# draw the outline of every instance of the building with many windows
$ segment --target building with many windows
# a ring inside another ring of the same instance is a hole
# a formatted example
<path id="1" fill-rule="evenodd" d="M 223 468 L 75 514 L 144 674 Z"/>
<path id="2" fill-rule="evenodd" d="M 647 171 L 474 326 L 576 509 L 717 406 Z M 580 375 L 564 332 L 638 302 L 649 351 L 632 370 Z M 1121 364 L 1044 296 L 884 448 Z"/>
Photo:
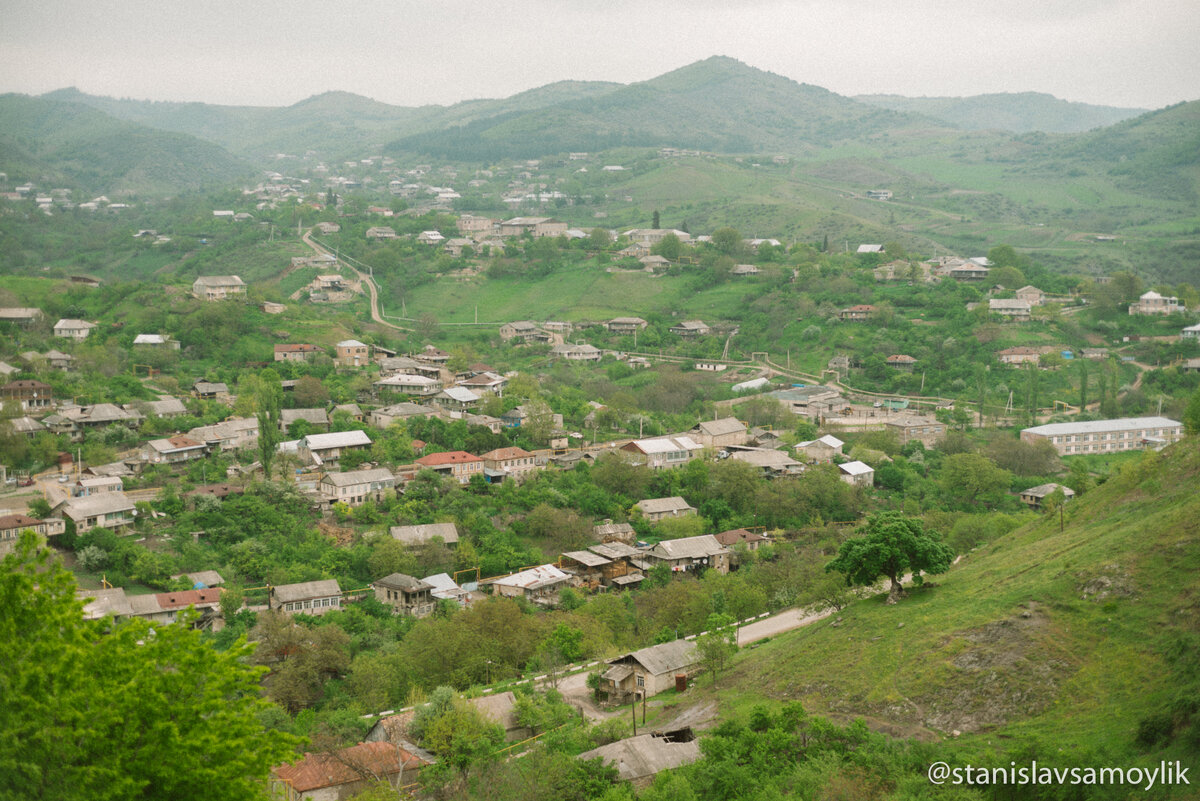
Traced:
<path id="1" fill-rule="evenodd" d="M 1029 442 L 1043 440 L 1050 441 L 1060 456 L 1133 450 L 1152 448 L 1157 450 L 1183 437 L 1183 426 L 1180 422 L 1162 417 L 1141 417 L 1094 421 L 1048 424 L 1021 430 L 1021 440 Z"/>

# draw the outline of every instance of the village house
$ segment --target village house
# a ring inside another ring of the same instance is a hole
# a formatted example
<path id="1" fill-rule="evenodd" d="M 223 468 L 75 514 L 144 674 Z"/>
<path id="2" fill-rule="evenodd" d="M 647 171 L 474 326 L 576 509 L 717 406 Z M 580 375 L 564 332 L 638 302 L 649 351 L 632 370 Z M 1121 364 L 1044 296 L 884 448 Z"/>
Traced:
<path id="1" fill-rule="evenodd" d="M 118 529 L 133 523 L 135 518 L 135 510 L 134 505 L 123 492 L 109 492 L 81 498 L 69 498 L 59 505 L 55 511 L 72 521 L 78 534 L 94 528 Z"/>
<path id="2" fill-rule="evenodd" d="M 369 227 L 365 233 L 366 239 L 383 240 L 388 240 L 397 238 L 397 234 L 393 228 L 386 226 Z"/>
<path id="3" fill-rule="evenodd" d="M 658 773 L 688 765 L 701 759 L 699 741 L 689 727 L 675 730 L 645 733 L 613 742 L 581 753 L 576 758 L 580 760 L 602 759 L 605 764 L 616 768 L 618 781 L 631 783 L 636 790 L 643 790 L 651 784 Z"/>
<path id="4" fill-rule="evenodd" d="M 842 454 L 842 449 L 845 443 L 832 435 L 825 435 L 816 440 L 801 442 L 794 447 L 797 453 L 802 454 L 805 461 L 811 464 L 827 463 L 831 462 L 834 456 Z"/>
<path id="5" fill-rule="evenodd" d="M 1027 442 L 1048 441 L 1053 445 L 1060 456 L 1090 453 L 1138 450 L 1149 448 L 1157 450 L 1181 439 L 1184 433 L 1182 423 L 1164 417 L 1142 417 L 1080 422 L 1047 424 L 1021 430 L 1020 439 Z"/>
<path id="6" fill-rule="evenodd" d="M 271 587 L 269 593 L 269 608 L 288 614 L 299 613 L 311 615 L 322 615 L 329 611 L 342 608 L 342 592 L 336 579 L 327 579 Z"/>
<path id="7" fill-rule="evenodd" d="M 740 277 L 757 275 L 760 273 L 760 269 L 756 266 L 751 264 L 736 264 L 730 271 L 731 276 Z"/>
<path id="8" fill-rule="evenodd" d="M 1040 359 L 1041 353 L 1040 349 L 1024 346 L 1015 346 L 997 352 L 996 355 L 1001 363 L 1008 364 L 1022 364 L 1027 363 L 1038 364 Z"/>
<path id="9" fill-rule="evenodd" d="M 934 419 L 925 417 L 902 416 L 886 421 L 887 430 L 895 431 L 901 447 L 911 441 L 917 440 L 927 447 L 932 447 L 945 435 L 945 426 Z"/>
<path id="10" fill-rule="evenodd" d="M 441 368 L 436 365 L 405 356 L 386 356 L 375 360 L 380 368 L 380 378 L 385 378 L 400 374 L 417 375 L 437 380 L 441 377 Z"/>
<path id="11" fill-rule="evenodd" d="M 335 466 L 340 459 L 342 453 L 349 450 L 363 450 L 369 448 L 372 443 L 366 432 L 359 430 L 350 430 L 342 432 L 311 434 L 305 436 L 299 442 L 299 448 L 307 451 L 316 464 L 321 465 Z"/>
<path id="12" fill-rule="evenodd" d="M 23 411 L 38 411 L 51 408 L 53 404 L 53 390 L 50 385 L 40 381 L 27 379 L 23 379 L 9 382 L 0 387 L 0 399 L 17 402 Z"/>
<path id="13" fill-rule="evenodd" d="M 444 242 L 445 238 L 439 231 L 433 230 L 426 230 L 417 235 L 416 241 L 421 244 L 434 245 Z"/>
<path id="14" fill-rule="evenodd" d="M 91 332 L 98 325 L 87 321 L 75 319 L 64 318 L 59 320 L 53 327 L 55 337 L 70 339 L 77 341 L 82 341 L 86 339 Z"/>
<path id="15" fill-rule="evenodd" d="M 771 448 L 760 448 L 744 446 L 729 446 L 729 458 L 747 463 L 759 468 L 767 478 L 788 475 L 796 475 L 803 472 L 804 466 L 792 458 L 785 452 Z"/>
<path id="16" fill-rule="evenodd" d="M 433 586 L 423 581 L 402 573 L 394 573 L 372 582 L 370 586 L 374 591 L 376 600 L 392 608 L 394 614 L 423 618 L 433 613 L 436 603 L 432 595 Z"/>
<path id="17" fill-rule="evenodd" d="M 785 406 L 791 413 L 816 418 L 838 411 L 849 405 L 836 389 L 821 385 L 810 385 L 773 391 L 768 394 Z"/>
<path id="18" fill-rule="evenodd" d="M 504 388 L 508 385 L 508 378 L 494 372 L 486 371 L 458 381 L 457 386 L 467 389 L 479 395 L 487 394 L 502 397 Z"/>
<path id="19" fill-rule="evenodd" d="M 703 421 L 690 431 L 696 441 L 705 447 L 718 448 L 734 445 L 743 445 L 747 442 L 748 433 L 745 424 L 733 417 L 729 417 L 708 421 Z"/>
<path id="20" fill-rule="evenodd" d="M 875 306 L 864 304 L 861 304 L 843 309 L 838 312 L 839 321 L 868 321 L 877 311 Z"/>
<path id="21" fill-rule="evenodd" d="M 841 480 L 852 486 L 871 488 L 874 482 L 874 469 L 861 461 L 852 461 L 838 465 Z"/>
<path id="22" fill-rule="evenodd" d="M 120 492 L 124 490 L 122 477 L 117 476 L 83 476 L 76 481 L 72 489 L 72 496 L 77 497 L 85 497 L 110 492 Z"/>
<path id="23" fill-rule="evenodd" d="M 162 348 L 174 350 L 179 350 L 181 346 L 180 342 L 161 334 L 150 334 L 138 334 L 133 341 L 132 345 L 153 348 Z"/>
<path id="24" fill-rule="evenodd" d="M 363 743 L 332 752 L 306 753 L 304 758 L 292 764 L 272 768 L 268 791 L 272 801 L 338 801 L 351 798 L 377 781 L 384 781 L 396 792 L 415 783 L 421 769 L 432 763 L 430 754 L 419 749 L 410 749 L 391 742 L 379 741 Z"/>
<path id="25" fill-rule="evenodd" d="M 690 233 L 677 229 L 633 229 L 626 231 L 622 234 L 632 242 L 647 248 L 650 248 L 660 243 L 667 235 L 673 235 L 682 243 L 688 243 L 692 239 Z"/>
<path id="26" fill-rule="evenodd" d="M 286 311 L 286 305 L 277 302 L 263 301 L 259 307 L 265 314 L 281 314 Z"/>
<path id="27" fill-rule="evenodd" d="M 1105 360 L 1109 358 L 1109 352 L 1108 348 L 1090 348 L 1086 347 L 1081 349 L 1080 354 L 1082 358 L 1090 360 Z M 1200 330 L 1200 326 L 1197 326 L 1198 330 Z"/>
<path id="28" fill-rule="evenodd" d="M 1154 291 L 1147 291 L 1135 302 L 1129 305 L 1129 315 L 1167 315 L 1175 313 L 1182 313 L 1187 311 L 1186 307 L 1180 303 L 1177 297 L 1166 297 Z"/>
<path id="29" fill-rule="evenodd" d="M 442 366 L 446 364 L 450 359 L 449 353 L 432 345 L 427 345 L 424 349 L 413 355 L 416 359 L 426 363 Z"/>
<path id="30" fill-rule="evenodd" d="M 724 574 L 729 572 L 731 551 L 725 547 L 711 534 L 663 541 L 644 551 L 645 557 L 649 560 L 665 564 L 674 572 L 702 571 L 708 569 Z"/>
<path id="31" fill-rule="evenodd" d="M 958 281 L 979 281 L 986 280 L 989 274 L 989 268 L 969 261 L 969 262 L 952 267 L 945 273 L 951 278 Z"/>
<path id="32" fill-rule="evenodd" d="M 335 347 L 336 351 L 335 360 L 339 365 L 356 367 L 365 366 L 369 361 L 368 346 L 364 343 L 353 339 L 349 339 L 338 342 Z"/>
<path id="33" fill-rule="evenodd" d="M 633 440 L 620 449 L 623 456 L 635 464 L 643 464 L 655 470 L 680 466 L 700 456 L 703 446 L 686 436 L 681 436 Z"/>
<path id="34" fill-rule="evenodd" d="M 1181 340 L 1200 340 L 1200 324 L 1189 326 L 1182 329 L 1180 334 Z"/>
<path id="35" fill-rule="evenodd" d="M 341 229 L 339 224 L 332 222 L 318 222 L 315 227 L 321 234 L 328 235 L 340 232 Z"/>
<path id="36" fill-rule="evenodd" d="M 560 557 L 558 566 L 563 570 L 576 578 L 576 586 L 594 592 L 604 585 L 604 568 L 609 568 L 613 563 L 611 559 L 589 550 L 564 552 Z"/>
<path id="37" fill-rule="evenodd" d="M 515 217 L 501 222 L 499 228 L 499 237 L 517 237 L 528 234 L 535 238 L 560 236 L 566 233 L 568 227 L 568 223 L 545 217 Z"/>
<path id="38" fill-rule="evenodd" d="M 500 338 L 505 342 L 516 340 L 523 342 L 546 342 L 550 341 L 550 335 L 531 321 L 526 320 L 502 324 L 499 329 Z"/>
<path id="39" fill-rule="evenodd" d="M 634 508 L 640 511 L 645 519 L 654 522 L 668 518 L 697 515 L 697 508 L 690 506 L 681 496 L 671 496 L 671 497 L 652 499 L 644 499 L 634 504 Z"/>
<path id="40" fill-rule="evenodd" d="M 608 330 L 613 333 L 624 334 L 634 333 L 646 328 L 648 324 L 646 320 L 636 317 L 618 317 L 610 320 L 605 324 Z"/>
<path id="41" fill-rule="evenodd" d="M 601 676 L 600 691 L 606 695 L 609 703 L 621 705 L 652 696 L 677 686 L 677 676 L 691 677 L 698 672 L 701 660 L 697 645 L 691 640 L 679 639 L 673 641 L 645 648 L 608 660 L 609 667 Z"/>
<path id="42" fill-rule="evenodd" d="M 215 301 L 224 300 L 234 296 L 244 296 L 247 291 L 247 286 L 238 275 L 224 275 L 222 276 L 201 276 L 194 280 L 192 287 L 192 296 L 198 299 L 208 301 Z"/>
<path id="43" fill-rule="evenodd" d="M 514 574 L 484 582 L 491 586 L 493 594 L 502 597 L 523 597 L 527 600 L 538 605 L 551 606 L 557 605 L 560 591 L 569 585 L 572 577 L 552 564 L 545 564 L 524 570 Z"/>
<path id="44" fill-rule="evenodd" d="M 915 358 L 905 354 L 896 354 L 888 356 L 885 361 L 887 365 L 903 372 L 912 372 L 917 361 Z"/>
<path id="45" fill-rule="evenodd" d="M 288 432 L 293 424 L 302 421 L 319 431 L 328 431 L 330 424 L 330 418 L 325 408 L 313 408 L 309 409 L 285 409 L 280 411 L 280 431 Z"/>
<path id="46" fill-rule="evenodd" d="M 490 218 L 466 214 L 459 217 L 457 224 L 458 231 L 462 234 L 475 236 L 481 234 L 486 235 L 490 235 L 498 231 L 498 223 L 494 220 Z"/>
<path id="47" fill-rule="evenodd" d="M 373 410 L 368 415 L 370 425 L 376 428 L 385 429 L 394 422 L 407 420 L 416 417 L 439 416 L 439 409 L 409 402 L 404 402 Z"/>
<path id="48" fill-rule="evenodd" d="M 590 546 L 587 550 L 607 560 L 607 564 L 601 566 L 601 581 L 604 586 L 623 589 L 637 585 L 644 579 L 644 571 L 652 566 L 653 562 L 646 557 L 644 552 L 633 545 L 632 541 L 628 543 L 615 540 L 611 540 L 604 543 Z"/>
<path id="49" fill-rule="evenodd" d="M 463 255 L 465 250 L 469 248 L 473 251 L 476 246 L 475 240 L 459 237 L 454 237 L 446 240 L 443 245 L 443 252 L 453 257 L 457 258 Z"/>
<path id="50" fill-rule="evenodd" d="M 483 460 L 479 457 L 463 451 L 452 451 L 426 455 L 416 460 L 416 464 L 423 468 L 428 468 L 441 475 L 454 478 L 461 484 L 467 484 L 473 475 L 482 474 L 484 470 Z"/>
<path id="51" fill-rule="evenodd" d="M 601 350 L 589 344 L 575 344 L 563 343 L 554 345 L 551 350 L 552 354 L 563 359 L 577 361 L 600 361 L 603 355 Z"/>
<path id="52" fill-rule="evenodd" d="M 481 455 L 485 471 L 502 474 L 499 478 L 510 477 L 518 483 L 537 470 L 535 454 L 518 447 L 505 447 L 490 451 Z"/>
<path id="53" fill-rule="evenodd" d="M 238 450 L 256 446 L 259 437 L 258 422 L 255 417 L 243 418 L 234 417 L 213 425 L 196 427 L 187 433 L 188 437 L 205 443 L 212 450 Z"/>
<path id="54" fill-rule="evenodd" d="M 211 382 L 199 380 L 192 385 L 192 394 L 196 399 L 214 401 L 224 403 L 230 403 L 233 399 L 225 382 Z"/>
<path id="55" fill-rule="evenodd" d="M 204 458 L 208 452 L 208 445 L 204 442 L 185 435 L 176 435 L 172 437 L 152 440 L 144 444 L 140 454 L 142 461 L 152 464 L 175 464 Z"/>
<path id="56" fill-rule="evenodd" d="M 1051 482 L 1027 489 L 1019 493 L 1020 500 L 1033 509 L 1040 509 L 1046 497 L 1052 494 L 1057 490 L 1061 490 L 1064 502 L 1073 499 L 1076 495 L 1075 491 L 1063 485 Z"/>
<path id="57" fill-rule="evenodd" d="M 1031 306 L 1035 306 L 1042 305 L 1045 301 L 1045 293 L 1041 290 L 1031 285 L 1027 285 L 1015 290 L 1015 298 L 1026 302 Z"/>
<path id="58" fill-rule="evenodd" d="M 636 540 L 636 532 L 629 523 L 615 523 L 610 520 L 593 526 L 593 536 L 602 543 L 618 542 L 633 545 Z"/>
<path id="59" fill-rule="evenodd" d="M 373 384 L 377 391 L 382 391 L 422 397 L 435 395 L 442 390 L 442 381 L 422 375 L 399 373 L 376 381 Z"/>
<path id="60" fill-rule="evenodd" d="M 0 308 L 0 323 L 13 323 L 20 326 L 27 327 L 43 317 L 42 310 L 35 308 L 11 307 Z"/>
<path id="61" fill-rule="evenodd" d="M 394 539 L 407 547 L 416 547 L 428 543 L 440 541 L 443 546 L 456 546 L 460 540 L 455 523 L 449 522 L 417 525 L 399 526 L 393 526 L 389 528 L 389 535 Z"/>
<path id="62" fill-rule="evenodd" d="M 464 387 L 455 386 L 445 389 L 433 396 L 433 403 L 449 410 L 460 412 L 476 408 L 481 400 L 481 396 Z"/>
<path id="63" fill-rule="evenodd" d="M 331 472 L 322 474 L 318 487 L 322 494 L 329 503 L 343 503 L 352 507 L 360 506 L 368 501 L 382 503 L 395 492 L 396 479 L 389 469 L 381 467 L 343 472 Z"/>
<path id="64" fill-rule="evenodd" d="M 28 529 L 33 531 L 45 542 L 46 538 L 64 533 L 65 529 L 64 520 L 57 518 L 38 519 L 22 514 L 7 514 L 0 517 L 0 558 L 14 550 L 16 542 L 22 532 Z"/>
<path id="65" fill-rule="evenodd" d="M 274 346 L 274 361 L 278 362 L 283 361 L 293 361 L 302 362 L 307 360 L 317 353 L 323 352 L 321 348 L 312 344 L 298 343 L 296 344 L 278 344 Z"/>
<path id="66" fill-rule="evenodd" d="M 762 545 L 771 542 L 768 538 L 760 534 L 754 533 L 744 529 L 732 529 L 714 535 L 718 543 L 732 551 L 735 546 L 740 544 L 745 546 L 751 552 L 757 551 Z"/>
<path id="67" fill-rule="evenodd" d="M 1031 319 L 1031 306 L 1028 301 L 1017 299 L 999 299 L 993 298 L 988 301 L 988 311 L 1018 322 L 1023 322 Z"/>
<path id="68" fill-rule="evenodd" d="M 708 335 L 712 329 L 702 321 L 694 320 L 681 322 L 671 327 L 669 331 L 684 338 Z"/>
<path id="69" fill-rule="evenodd" d="M 157 624 L 172 624 L 178 621 L 180 613 L 190 608 L 195 610 L 198 614 L 192 621 L 191 625 L 193 629 L 219 631 L 225 626 L 220 610 L 220 597 L 222 589 L 214 589 L 197 589 L 173 592 L 127 596 L 129 607 L 129 616 L 141 618 Z"/>
<path id="70" fill-rule="evenodd" d="M 46 417 L 43 422 L 52 433 L 69 435 L 72 441 L 82 441 L 86 432 L 118 424 L 135 429 L 145 417 L 135 409 L 126 409 L 111 403 L 102 403 L 88 406 L 63 406 L 57 414 Z"/>

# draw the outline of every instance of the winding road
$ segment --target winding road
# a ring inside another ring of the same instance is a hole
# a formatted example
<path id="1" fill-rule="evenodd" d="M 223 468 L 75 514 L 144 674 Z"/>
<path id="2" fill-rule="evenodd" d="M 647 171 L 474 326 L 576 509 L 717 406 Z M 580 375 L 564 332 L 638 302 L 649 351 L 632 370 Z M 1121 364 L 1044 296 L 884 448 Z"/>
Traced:
<path id="1" fill-rule="evenodd" d="M 369 296 L 372 320 L 377 323 L 397 330 L 406 331 L 413 330 L 387 321 L 382 316 L 379 310 L 378 295 L 378 290 L 373 278 L 347 262 L 338 259 L 338 266 L 343 265 L 356 274 L 362 284 L 367 287 Z M 307 246 L 320 255 L 334 255 L 328 250 L 311 239 L 312 230 L 310 229 L 303 234 L 302 239 Z"/>

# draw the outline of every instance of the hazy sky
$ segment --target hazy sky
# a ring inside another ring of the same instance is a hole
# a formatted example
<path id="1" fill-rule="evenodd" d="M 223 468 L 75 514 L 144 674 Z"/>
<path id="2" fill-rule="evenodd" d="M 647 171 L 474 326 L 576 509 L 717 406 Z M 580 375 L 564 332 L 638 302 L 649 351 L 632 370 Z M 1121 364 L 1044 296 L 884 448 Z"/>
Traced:
<path id="1" fill-rule="evenodd" d="M 729 55 L 750 65 L 843 94 L 966 95 L 993 92 L 1043 91 L 1068 100 L 1151 109 L 1200 96 L 1200 2 L 1189 0 L 609 0 L 349 0 L 317 3 L 307 0 L 0 0 L 0 92 L 40 93 L 72 85 L 94 95 L 279 107 L 327 90 L 345 90 L 397 105 L 447 104 L 470 98 L 502 97 L 562 79 L 638 82 L 712 55 Z"/>

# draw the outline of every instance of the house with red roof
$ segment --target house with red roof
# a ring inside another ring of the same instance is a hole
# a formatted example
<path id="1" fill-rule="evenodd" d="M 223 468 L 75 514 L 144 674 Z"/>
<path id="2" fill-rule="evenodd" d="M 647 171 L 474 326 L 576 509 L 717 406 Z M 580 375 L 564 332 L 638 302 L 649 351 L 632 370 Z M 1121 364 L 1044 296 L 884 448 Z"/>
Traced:
<path id="1" fill-rule="evenodd" d="M 416 460 L 416 464 L 423 468 L 431 469 L 442 475 L 454 478 L 461 484 L 468 484 L 472 475 L 484 473 L 484 462 L 482 458 L 463 451 L 451 451 L 426 455 Z"/>
<path id="2" fill-rule="evenodd" d="M 349 798 L 374 783 L 385 781 L 395 790 L 415 783 L 420 770 L 431 763 L 428 754 L 418 755 L 401 746 L 384 741 L 362 743 L 332 752 L 306 753 L 304 758 L 292 764 L 273 768 L 269 784 L 270 798 L 288 801 L 339 799 Z"/>

